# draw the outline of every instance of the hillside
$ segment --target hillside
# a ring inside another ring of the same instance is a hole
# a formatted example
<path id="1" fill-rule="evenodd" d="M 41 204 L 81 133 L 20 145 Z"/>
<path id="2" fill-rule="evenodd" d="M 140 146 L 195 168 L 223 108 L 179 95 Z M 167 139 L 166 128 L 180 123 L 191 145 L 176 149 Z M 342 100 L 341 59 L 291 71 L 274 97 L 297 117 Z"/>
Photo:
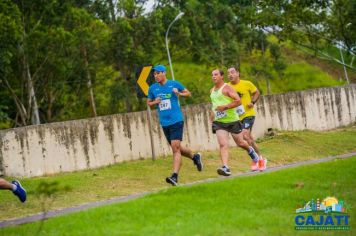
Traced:
<path id="1" fill-rule="evenodd" d="M 334 62 L 329 61 L 314 57 L 313 55 L 302 52 L 297 50 L 293 50 L 288 48 L 283 48 L 283 51 L 284 55 L 292 60 L 302 60 L 307 62 L 308 63 L 320 68 L 323 71 L 328 74 L 333 78 L 337 80 L 341 80 L 339 79 L 345 80 L 345 75 L 343 67 L 341 65 Z M 347 69 L 348 76 L 350 81 L 350 83 L 356 83 L 356 71 L 351 70 Z"/>
<path id="2" fill-rule="evenodd" d="M 343 67 L 338 64 L 317 58 L 296 48 L 288 47 L 281 45 L 281 58 L 285 64 L 283 71 L 276 71 L 273 66 L 273 61 L 268 50 L 264 58 L 268 67 L 264 68 L 255 68 L 261 63 L 260 59 L 261 55 L 246 56 L 240 67 L 241 73 L 241 79 L 246 79 L 252 81 L 259 89 L 263 95 L 268 94 L 267 83 L 267 77 L 270 84 L 270 94 L 284 93 L 290 91 L 304 90 L 323 87 L 338 86 L 346 84 L 345 80 L 339 78 L 344 78 L 344 72 Z M 208 93 L 213 84 L 211 80 L 211 71 L 215 68 L 220 68 L 219 66 L 211 65 L 203 65 L 192 62 L 173 61 L 173 67 L 175 75 L 175 79 L 180 81 L 192 91 L 193 97 L 189 99 L 185 99 L 182 104 L 209 102 L 209 98 Z M 356 73 L 349 70 L 349 78 L 356 82 Z M 170 71 L 167 67 L 168 78 L 171 78 Z M 225 81 L 228 82 L 227 76 L 225 73 Z M 225 71 L 228 69 L 225 67 L 220 67 Z M 168 67 L 170 64 L 162 62 Z"/>

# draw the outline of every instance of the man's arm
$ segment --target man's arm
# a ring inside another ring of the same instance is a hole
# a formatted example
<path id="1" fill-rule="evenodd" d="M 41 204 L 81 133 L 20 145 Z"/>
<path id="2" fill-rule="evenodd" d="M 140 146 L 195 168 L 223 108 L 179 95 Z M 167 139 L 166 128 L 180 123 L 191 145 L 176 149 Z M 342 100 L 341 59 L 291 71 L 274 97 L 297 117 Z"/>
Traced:
<path id="1" fill-rule="evenodd" d="M 147 105 L 150 106 L 150 107 L 160 103 L 161 101 L 160 97 L 155 97 L 155 96 L 152 92 L 151 87 L 150 87 L 148 92 Z"/>
<path id="2" fill-rule="evenodd" d="M 252 92 L 251 99 L 251 101 L 248 105 L 249 108 L 252 108 L 259 98 L 260 94 L 259 90 L 257 88 L 256 90 L 253 94 Z"/>
<path id="3" fill-rule="evenodd" d="M 177 88 L 173 88 L 173 92 L 178 96 L 187 97 L 191 96 L 191 95 L 190 91 L 185 88 L 185 89 L 180 92 L 179 92 Z"/>
<path id="4" fill-rule="evenodd" d="M 150 107 L 160 103 L 161 101 L 160 97 L 158 97 L 154 100 L 148 98 L 147 101 L 147 105 L 150 106 Z"/>
<path id="5" fill-rule="evenodd" d="M 173 92 L 177 95 L 175 96 L 180 96 L 187 97 L 191 96 L 191 94 L 188 89 L 187 89 L 178 81 L 173 81 L 173 87 L 174 85 Z"/>

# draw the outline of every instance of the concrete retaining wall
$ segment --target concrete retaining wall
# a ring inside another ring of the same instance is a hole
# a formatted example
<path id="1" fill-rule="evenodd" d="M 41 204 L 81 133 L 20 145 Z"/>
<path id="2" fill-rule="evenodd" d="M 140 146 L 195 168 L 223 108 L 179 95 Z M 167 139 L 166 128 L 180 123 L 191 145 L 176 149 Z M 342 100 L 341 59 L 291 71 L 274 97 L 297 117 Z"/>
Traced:
<path id="1" fill-rule="evenodd" d="M 12 176 L 37 176 L 67 171 L 72 171 L 98 167 L 129 160 L 151 158 L 152 154 L 147 111 L 114 115 L 82 120 L 78 120 L 19 128 L 0 131 L 0 174 Z M 267 96 L 261 97 L 257 104 L 257 117 L 253 131 L 254 137 L 260 137 L 264 135 L 268 128 L 272 128 L 284 130 L 301 130 L 305 129 L 318 130 L 326 130 L 356 122 L 356 84 L 343 87 L 324 88 L 312 90 Z M 212 134 L 209 120 L 210 104 L 190 105 L 183 108 L 185 115 L 185 124 L 184 143 L 189 145 L 193 150 L 212 150 L 217 149 L 216 137 Z M 171 152 L 158 122 L 156 112 L 152 112 L 153 116 L 152 130 L 155 154 L 159 156 L 171 154 Z"/>

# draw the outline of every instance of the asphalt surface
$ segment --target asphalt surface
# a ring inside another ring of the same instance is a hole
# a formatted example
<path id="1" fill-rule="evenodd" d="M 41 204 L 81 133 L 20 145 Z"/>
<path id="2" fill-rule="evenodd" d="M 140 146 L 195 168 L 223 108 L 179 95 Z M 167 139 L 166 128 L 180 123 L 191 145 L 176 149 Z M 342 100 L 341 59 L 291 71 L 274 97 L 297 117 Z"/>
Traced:
<path id="1" fill-rule="evenodd" d="M 96 207 L 103 206 L 115 203 L 125 202 L 158 192 L 160 190 L 152 192 L 146 192 L 134 194 L 127 196 L 117 197 L 106 200 L 88 203 L 77 206 L 56 210 L 50 211 L 46 213 L 41 213 L 20 218 L 13 219 L 2 221 L 0 221 L 0 228 L 16 225 L 39 221 L 54 217 L 81 211 Z M 222 181 L 226 179 L 236 178 L 244 176 L 249 176 L 267 173 L 273 172 L 285 169 L 293 168 L 301 166 L 316 164 L 331 161 L 337 159 L 341 159 L 350 158 L 356 156 L 356 152 L 339 155 L 331 156 L 314 160 L 310 160 L 269 168 L 262 172 L 249 172 L 232 175 L 228 177 L 223 177 L 211 178 L 182 185 L 179 186 L 190 186 L 203 183 L 212 182 Z"/>

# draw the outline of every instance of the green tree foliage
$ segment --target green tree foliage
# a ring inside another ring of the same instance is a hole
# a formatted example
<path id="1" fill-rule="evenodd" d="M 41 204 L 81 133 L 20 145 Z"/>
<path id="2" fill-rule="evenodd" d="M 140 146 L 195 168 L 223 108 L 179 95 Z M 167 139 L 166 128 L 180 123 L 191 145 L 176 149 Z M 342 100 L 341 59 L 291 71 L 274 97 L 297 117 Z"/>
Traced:
<path id="1" fill-rule="evenodd" d="M 335 0 L 331 2 L 329 9 L 331 11 L 327 18 L 328 31 L 330 32 L 330 36 L 334 39 L 342 42 L 348 50 L 350 52 L 356 53 L 356 17 L 355 19 L 356 11 L 356 2 L 349 0 Z"/>
<path id="2" fill-rule="evenodd" d="M 160 36 L 160 32 L 163 31 L 160 23 L 162 20 L 162 15 L 160 11 L 153 13 L 149 18 L 142 15 L 143 10 L 142 1 L 126 0 L 125 1 L 121 1 L 117 9 L 120 15 L 112 26 L 112 32 L 109 45 L 111 58 L 114 68 L 120 72 L 111 91 L 114 93 L 120 92 L 120 94 L 112 94 L 113 98 L 112 102 L 117 103 L 117 108 L 122 107 L 121 102 L 124 102 L 124 110 L 116 109 L 116 111 L 125 111 L 129 112 L 134 110 L 141 109 L 144 107 L 142 100 L 137 100 L 135 86 L 136 88 L 136 82 L 134 78 L 136 69 L 140 65 L 147 65 L 152 63 L 154 55 L 157 49 L 161 51 L 162 40 Z M 114 103 L 111 107 L 115 107 Z"/>
<path id="3" fill-rule="evenodd" d="M 7 128 L 9 125 L 9 118 L 12 114 L 10 107 L 15 107 L 13 100 L 8 99 L 12 97 L 16 97 L 14 89 L 17 89 L 11 87 L 7 78 L 11 73 L 13 69 L 11 65 L 12 62 L 16 56 L 17 46 L 20 40 L 21 32 L 22 29 L 19 26 L 21 18 L 20 17 L 20 12 L 17 8 L 15 4 L 10 1 L 1 1 L 0 4 L 0 67 L 0 128 Z"/>
<path id="4" fill-rule="evenodd" d="M 16 52 L 16 46 L 20 39 L 21 32 L 21 28 L 19 27 L 20 21 L 20 13 L 16 6 L 10 1 L 2 1 L 0 4 L 0 32 L 1 30 L 0 39 L 0 76 L 5 77 L 7 73 L 11 72 L 11 66 L 10 68 L 11 61 L 14 56 Z"/>

